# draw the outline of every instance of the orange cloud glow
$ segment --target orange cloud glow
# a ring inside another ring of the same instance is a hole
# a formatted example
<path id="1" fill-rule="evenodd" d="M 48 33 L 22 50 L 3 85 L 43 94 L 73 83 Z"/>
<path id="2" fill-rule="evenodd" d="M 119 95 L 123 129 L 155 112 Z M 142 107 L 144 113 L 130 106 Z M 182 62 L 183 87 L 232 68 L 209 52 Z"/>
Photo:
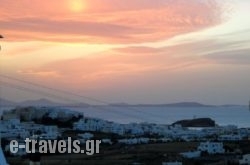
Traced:
<path id="1" fill-rule="evenodd" d="M 85 10 L 86 6 L 86 2 L 83 0 L 69 0 L 68 3 L 69 9 L 73 12 L 78 12 L 76 13 L 83 12 Z"/>
<path id="2" fill-rule="evenodd" d="M 14 1 L 0 0 L 1 5 L 0 10 L 0 21 L 2 33 L 8 36 L 6 40 L 24 41 L 29 40 L 38 40 L 64 42 L 106 43 L 137 43 L 157 41 L 166 39 L 181 34 L 195 31 L 218 24 L 221 20 L 221 13 L 219 5 L 213 0 L 206 1 L 194 0 L 187 1 L 185 0 L 162 0 L 150 1 L 146 0 L 134 1 L 106 0 L 107 1 L 95 0 L 75 0 L 71 1 L 65 0 L 64 1 L 58 0 L 50 1 L 34 0 L 31 4 L 29 0 Z"/>
<path id="3" fill-rule="evenodd" d="M 242 0 L 223 1 L 219 0 L 49 0 L 0 0 L 0 34 L 5 37 L 1 39 L 0 66 L 0 74 L 6 75 L 48 86 L 86 94 L 98 98 L 129 102 L 164 102 L 168 99 L 181 100 L 188 98 L 199 101 L 202 97 L 211 101 L 229 98 L 227 102 L 234 101 L 236 97 L 241 104 L 245 98 L 249 98 L 249 90 L 250 79 L 248 75 L 250 66 L 249 50 L 250 40 L 250 25 L 248 19 L 250 2 Z M 21 98 L 16 97 L 17 90 L 4 86 L 3 95 L 10 98 L 25 99 L 24 95 L 19 93 Z M 32 98 L 33 94 L 26 93 L 26 98 Z M 230 6 L 233 6 L 233 12 L 229 11 Z"/>
<path id="4" fill-rule="evenodd" d="M 46 73 L 50 75 L 47 79 L 54 80 L 60 80 L 61 83 L 66 82 L 72 86 L 76 83 L 82 83 L 94 86 L 93 83 L 105 82 L 109 79 L 126 76 L 132 76 L 144 75 L 148 73 L 152 73 L 162 71 L 166 72 L 170 71 L 181 70 L 184 68 L 200 65 L 201 61 L 204 66 L 206 60 L 202 59 L 198 57 L 181 57 L 175 56 L 179 53 L 187 51 L 188 44 L 186 48 L 184 44 L 178 47 L 155 48 L 147 47 L 130 47 L 115 49 L 90 56 L 82 58 L 78 58 L 66 60 L 60 60 L 48 63 L 40 67 L 32 68 L 27 68 L 19 71 L 19 74 L 28 76 L 31 75 L 44 80 L 45 76 L 41 76 L 41 73 Z M 177 51 L 173 53 L 175 49 Z M 179 49 L 182 47 L 183 50 Z"/>

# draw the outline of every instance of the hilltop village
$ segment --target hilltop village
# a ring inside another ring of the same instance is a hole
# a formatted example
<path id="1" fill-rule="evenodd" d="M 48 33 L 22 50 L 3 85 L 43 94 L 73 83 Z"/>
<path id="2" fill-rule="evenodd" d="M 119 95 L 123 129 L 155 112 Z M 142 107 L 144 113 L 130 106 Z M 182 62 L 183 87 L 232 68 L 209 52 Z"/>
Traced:
<path id="1" fill-rule="evenodd" d="M 25 158 L 26 153 L 24 149 L 15 154 L 11 154 L 9 150 L 9 142 L 14 139 L 19 141 L 20 144 L 24 143 L 25 138 L 36 135 L 45 140 L 54 139 L 63 139 L 67 140 L 67 137 L 80 140 L 83 145 L 88 139 L 97 139 L 102 141 L 101 153 L 91 158 L 96 159 L 106 159 L 101 157 L 109 152 L 109 155 L 127 155 L 128 157 L 120 159 L 127 163 L 133 163 L 144 164 L 157 156 L 157 160 L 149 164 L 165 164 L 172 163 L 177 165 L 182 164 L 191 164 L 195 162 L 225 162 L 235 164 L 250 164 L 250 141 L 250 128 L 238 128 L 232 125 L 195 128 L 184 127 L 180 124 L 163 125 L 150 123 L 139 123 L 121 124 L 108 121 L 102 119 L 87 117 L 82 113 L 60 108 L 50 107 L 18 107 L 9 111 L 4 111 L 1 118 L 1 123 L 0 127 L 2 140 L 2 149 L 10 160 L 17 157 Z M 84 156 L 83 159 L 89 159 Z M 147 154 L 151 156 L 146 157 Z M 183 147 L 177 147 L 181 145 Z M 45 156 L 50 157 L 50 155 Z"/>

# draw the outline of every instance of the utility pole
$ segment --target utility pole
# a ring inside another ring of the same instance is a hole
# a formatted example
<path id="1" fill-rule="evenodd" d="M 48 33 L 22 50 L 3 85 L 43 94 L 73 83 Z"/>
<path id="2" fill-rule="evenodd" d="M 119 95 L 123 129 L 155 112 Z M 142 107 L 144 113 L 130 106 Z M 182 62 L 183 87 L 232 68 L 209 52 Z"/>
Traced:
<path id="1" fill-rule="evenodd" d="M 1 137 L 2 139 L 1 134 L 1 129 L 0 132 L 0 165 L 8 165 L 8 164 L 6 160 L 5 156 L 3 152 L 2 148 L 1 144 L 2 146 L 1 141 Z M 1 117 L 0 119 L 0 126 L 2 124 Z M 0 39 L 4 38 L 1 34 L 0 36 Z M 1 49 L 1 44 L 0 46 L 0 51 Z"/>
<path id="2" fill-rule="evenodd" d="M 0 165 L 8 165 L 7 161 L 6 160 L 5 156 L 2 149 L 1 138 L 1 129 L 0 132 Z M 3 124 L 1 122 L 3 121 L 0 120 L 0 124 Z"/>
<path id="3" fill-rule="evenodd" d="M 4 38 L 0 33 L 0 39 Z M 0 46 L 0 52 L 1 50 L 1 44 Z"/>
<path id="4" fill-rule="evenodd" d="M 1 148 L 1 131 L 0 131 L 0 148 Z M 0 34 L 0 40 L 1 38 L 5 38 Z M 0 118 L 0 124 L 1 124 L 1 118 Z M 0 45 L 0 50 L 1 50 L 1 45 Z M 1 117 L 1 116 L 0 116 Z"/>
<path id="5" fill-rule="evenodd" d="M 250 99 L 249 102 L 249 106 L 248 104 L 249 108 L 249 112 L 250 110 Z"/>

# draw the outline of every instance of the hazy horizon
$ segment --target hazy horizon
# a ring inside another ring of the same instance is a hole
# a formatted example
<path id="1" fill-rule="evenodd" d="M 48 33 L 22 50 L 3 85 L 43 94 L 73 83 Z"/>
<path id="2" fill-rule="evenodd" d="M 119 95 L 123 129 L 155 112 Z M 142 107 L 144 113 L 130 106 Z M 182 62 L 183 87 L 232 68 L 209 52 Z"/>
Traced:
<path id="1" fill-rule="evenodd" d="M 52 91 L 4 77 L 5 75 L 18 79 L 43 85 L 50 88 L 68 91 L 77 94 L 93 98 L 110 103 L 125 103 L 134 104 L 143 103 L 154 104 L 184 102 L 196 102 L 215 105 L 232 104 L 246 105 L 250 99 L 250 78 L 249 74 L 250 68 L 250 20 L 248 22 L 250 1 L 244 0 L 232 0 L 228 1 L 212 0 L 175 0 L 157 0 L 153 1 L 145 0 L 126 1 L 116 0 L 56 0 L 52 1 L 44 0 L 34 0 L 34 4 L 27 0 L 13 1 L 5 0 L 0 0 L 0 35 L 5 36 L 0 41 L 1 48 L 0 55 L 0 97 L 14 101 L 32 100 L 47 97 L 42 94 L 36 94 L 35 90 L 43 91 L 47 93 Z M 57 94 L 63 98 L 69 97 L 65 94 Z M 69 99 L 80 100 L 76 96 Z M 81 98 L 81 102 L 89 102 Z"/>

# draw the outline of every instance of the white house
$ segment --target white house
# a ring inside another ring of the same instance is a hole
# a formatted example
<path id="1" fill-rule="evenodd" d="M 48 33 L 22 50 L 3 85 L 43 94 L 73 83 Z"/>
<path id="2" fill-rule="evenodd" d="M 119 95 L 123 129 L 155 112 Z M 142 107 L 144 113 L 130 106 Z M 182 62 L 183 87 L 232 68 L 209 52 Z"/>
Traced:
<path id="1" fill-rule="evenodd" d="M 182 162 L 162 162 L 162 165 L 182 165 Z"/>
<path id="2" fill-rule="evenodd" d="M 118 142 L 121 143 L 130 145 L 139 144 L 147 144 L 148 143 L 150 139 L 148 138 L 133 138 L 129 139 L 119 139 Z"/>
<path id="3" fill-rule="evenodd" d="M 27 155 L 26 149 L 24 148 L 19 148 L 17 153 L 11 153 L 10 150 L 10 144 L 9 144 L 5 146 L 5 152 L 10 152 L 11 155 L 18 156 L 22 156 Z M 25 143 L 23 142 L 19 142 L 19 145 L 25 145 Z"/>
<path id="4" fill-rule="evenodd" d="M 150 139 L 148 138 L 138 138 L 138 142 L 141 144 L 145 144 L 149 143 Z"/>
<path id="5" fill-rule="evenodd" d="M 174 141 L 170 138 L 160 138 L 160 141 L 163 143 L 171 142 Z"/>
<path id="6" fill-rule="evenodd" d="M 189 152 L 184 152 L 179 154 L 181 155 L 185 158 L 190 158 L 188 159 L 197 158 L 201 156 L 201 151 L 193 151 Z"/>
<path id="7" fill-rule="evenodd" d="M 243 158 L 239 160 L 239 164 L 242 165 L 250 165 L 250 154 L 245 154 L 247 155 L 243 155 Z"/>
<path id="8" fill-rule="evenodd" d="M 242 136 L 238 135 L 220 135 L 218 138 L 219 141 L 239 141 L 243 139 Z"/>
<path id="9" fill-rule="evenodd" d="M 79 121 L 74 123 L 73 125 L 73 129 L 75 130 L 90 131 L 100 131 L 101 127 L 104 127 L 102 126 L 106 124 L 105 123 L 104 120 L 92 118 L 83 118 L 85 119 L 80 119 Z"/>
<path id="10" fill-rule="evenodd" d="M 114 123 L 113 122 L 111 129 L 111 131 L 110 132 L 121 135 L 124 135 L 125 131 L 124 127 L 120 124 Z"/>
<path id="11" fill-rule="evenodd" d="M 111 139 L 103 139 L 100 141 L 104 144 L 108 144 L 112 145 L 112 143 Z"/>
<path id="12" fill-rule="evenodd" d="M 138 144 L 138 140 L 135 138 L 131 139 L 119 139 L 118 142 L 121 143 L 130 145 L 137 144 Z"/>
<path id="13" fill-rule="evenodd" d="M 223 147 L 223 143 L 219 142 L 203 142 L 198 146 L 198 150 L 200 151 L 207 152 L 209 154 L 221 154 L 225 153 L 225 151 Z"/>
<path id="14" fill-rule="evenodd" d="M 81 139 L 88 140 L 89 140 L 94 137 L 94 135 L 90 133 L 85 133 L 83 134 L 78 134 L 78 135 Z"/>
<path id="15" fill-rule="evenodd" d="M 58 127 L 56 126 L 44 126 L 43 131 L 44 132 L 41 136 L 45 139 L 55 139 L 59 136 L 60 136 L 58 129 Z"/>
<path id="16" fill-rule="evenodd" d="M 126 125 L 125 124 L 125 129 L 127 133 L 135 135 L 140 135 L 144 134 L 144 129 L 143 131 L 142 126 L 136 123 L 131 123 Z"/>

